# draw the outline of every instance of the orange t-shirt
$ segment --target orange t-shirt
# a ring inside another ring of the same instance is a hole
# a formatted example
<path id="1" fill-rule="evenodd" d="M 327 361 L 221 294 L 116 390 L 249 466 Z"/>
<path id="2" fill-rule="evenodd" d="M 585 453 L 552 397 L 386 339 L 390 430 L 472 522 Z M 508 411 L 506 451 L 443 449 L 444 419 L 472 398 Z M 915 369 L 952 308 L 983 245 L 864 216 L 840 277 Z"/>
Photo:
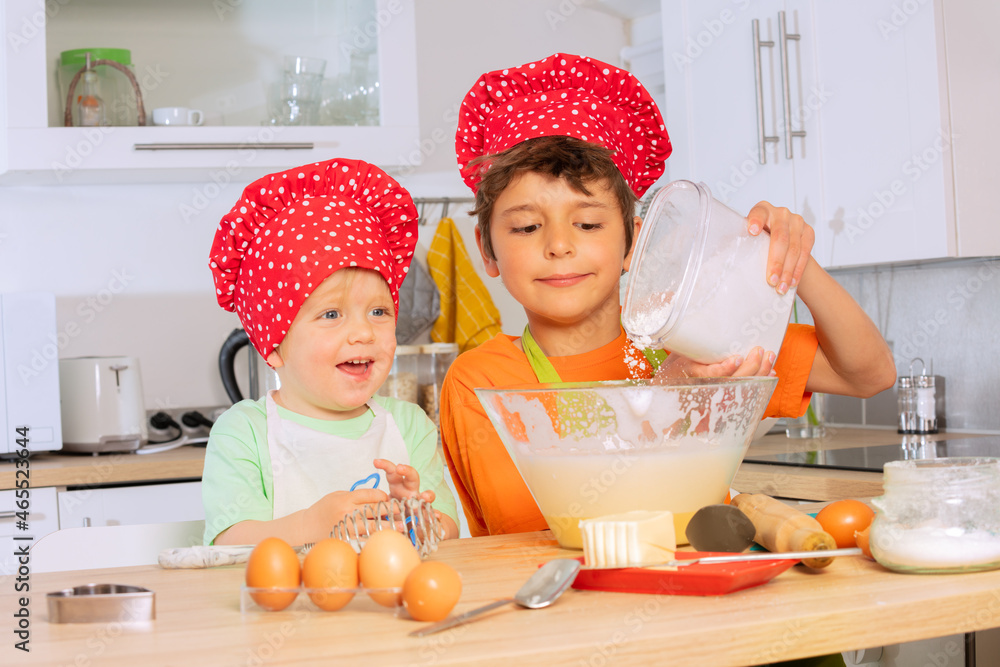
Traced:
<path id="1" fill-rule="evenodd" d="M 548 526 L 474 392 L 475 388 L 537 383 L 537 378 L 524 353 L 514 343 L 516 337 L 501 334 L 482 345 L 460 355 L 452 365 L 443 382 L 440 409 L 440 428 L 446 459 L 473 536 L 545 530 Z M 788 327 L 775 367 L 779 380 L 764 416 L 798 417 L 807 409 L 809 397 L 805 388 L 818 344 L 814 327 L 794 324 Z M 583 354 L 548 358 L 564 382 L 619 380 L 650 375 L 651 369 L 641 352 L 633 356 L 625 353 L 631 347 L 623 330 L 613 343 Z"/>

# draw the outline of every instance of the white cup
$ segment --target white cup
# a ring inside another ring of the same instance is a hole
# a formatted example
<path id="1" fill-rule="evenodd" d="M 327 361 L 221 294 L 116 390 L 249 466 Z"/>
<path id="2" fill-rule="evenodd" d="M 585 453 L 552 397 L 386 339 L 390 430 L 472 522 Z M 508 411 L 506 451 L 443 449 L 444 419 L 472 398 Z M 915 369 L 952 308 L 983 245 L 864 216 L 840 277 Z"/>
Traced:
<path id="1" fill-rule="evenodd" d="M 201 125 L 203 121 L 203 114 L 201 110 L 191 109 L 180 107 L 163 107 L 152 110 L 152 120 L 154 125 L 165 126 L 180 126 Z"/>

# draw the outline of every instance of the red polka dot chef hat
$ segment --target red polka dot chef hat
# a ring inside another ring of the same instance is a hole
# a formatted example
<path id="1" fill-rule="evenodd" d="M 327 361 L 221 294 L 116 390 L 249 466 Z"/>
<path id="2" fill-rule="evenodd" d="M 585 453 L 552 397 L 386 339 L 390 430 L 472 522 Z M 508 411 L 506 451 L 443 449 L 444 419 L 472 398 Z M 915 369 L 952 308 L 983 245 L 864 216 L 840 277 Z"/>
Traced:
<path id="1" fill-rule="evenodd" d="M 475 191 L 484 165 L 471 162 L 480 156 L 498 154 L 523 141 L 542 136 L 569 136 L 601 145 L 613 152 L 612 159 L 637 196 L 641 197 L 663 172 L 665 161 L 672 149 L 661 115 L 651 96 L 632 74 L 620 68 L 586 57 L 558 53 L 541 60 L 518 67 L 490 72 L 482 75 L 466 96 L 461 106 L 456 142 L 459 165 L 466 184 Z"/>
<path id="2" fill-rule="evenodd" d="M 253 345 L 265 360 L 282 340 L 304 301 L 321 282 L 340 268 L 357 267 L 377 271 L 387 281 L 398 316 L 398 291 L 410 264 L 417 239 L 417 211 L 408 192 L 378 167 L 359 160 L 335 159 L 286 170 L 263 177 L 246 187 L 240 199 L 219 224 L 209 258 L 220 306 L 237 313 Z"/>

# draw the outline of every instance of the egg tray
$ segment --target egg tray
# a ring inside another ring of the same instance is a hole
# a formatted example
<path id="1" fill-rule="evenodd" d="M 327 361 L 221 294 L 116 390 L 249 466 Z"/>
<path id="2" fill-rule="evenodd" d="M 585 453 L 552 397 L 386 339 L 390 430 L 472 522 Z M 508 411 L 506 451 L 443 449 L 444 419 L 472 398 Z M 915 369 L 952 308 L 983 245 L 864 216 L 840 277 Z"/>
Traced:
<path id="1" fill-rule="evenodd" d="M 389 613 L 396 617 L 404 616 L 405 611 L 402 601 L 402 588 L 309 588 L 302 586 L 290 588 L 275 588 L 249 587 L 242 583 L 240 594 L 240 611 L 244 614 L 283 612 L 306 612 L 335 613 L 339 611 L 350 611 L 380 613 Z M 315 604 L 309 594 L 325 594 L 330 595 L 353 594 L 353 598 L 341 608 L 333 611 L 323 609 Z M 266 609 L 256 602 L 253 596 L 281 594 L 292 593 L 296 594 L 294 601 L 283 609 L 275 610 Z M 391 596 L 394 604 L 387 606 L 376 602 L 372 595 L 383 596 L 386 600 Z"/>

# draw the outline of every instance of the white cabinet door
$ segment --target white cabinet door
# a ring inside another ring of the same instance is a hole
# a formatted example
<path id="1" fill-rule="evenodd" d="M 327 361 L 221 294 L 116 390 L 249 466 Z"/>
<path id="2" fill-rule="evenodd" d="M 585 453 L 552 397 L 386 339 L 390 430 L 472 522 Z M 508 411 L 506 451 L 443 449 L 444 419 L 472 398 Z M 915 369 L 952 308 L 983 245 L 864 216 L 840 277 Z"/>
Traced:
<path id="1" fill-rule="evenodd" d="M 59 528 L 89 526 L 126 525 L 183 521 L 204 519 L 204 511 L 201 494 L 201 482 L 185 482 L 164 484 L 101 488 L 91 488 L 58 492 Z"/>
<path id="2" fill-rule="evenodd" d="M 689 2 L 685 0 L 665 0 L 661 3 L 667 104 L 666 121 L 675 147 L 669 177 L 705 181 L 717 197 L 742 214 L 762 198 L 802 214 L 818 235 L 814 255 L 824 267 L 942 257 L 955 254 L 955 231 L 945 208 L 950 155 L 947 123 L 942 122 L 937 21 L 933 5 L 902 21 L 891 16 L 892 6 L 855 0 L 834 3 L 799 0 Z M 760 41 L 775 43 L 760 50 L 760 78 L 764 134 L 779 139 L 767 145 L 765 164 L 760 164 L 752 24 L 758 20 Z M 800 37 L 787 41 L 788 99 L 786 111 L 777 13 L 785 12 L 786 32 Z M 806 136 L 786 139 L 785 126 Z"/>
<path id="3" fill-rule="evenodd" d="M 23 547 L 29 548 L 42 537 L 59 529 L 56 487 L 31 488 L 28 498 L 29 506 L 29 517 L 26 526 L 20 524 L 17 514 L 19 510 L 16 490 L 0 490 L 0 551 L 0 575 L 15 575 L 20 565 L 16 552 Z M 16 582 L 12 582 L 8 591 L 13 591 Z M 32 537 L 31 540 L 14 538 Z M 28 568 L 30 573 L 30 562 Z"/>
<path id="4" fill-rule="evenodd" d="M 784 4 L 776 0 L 740 4 L 729 1 L 696 2 L 665 0 L 661 6 L 666 94 L 665 120 L 675 150 L 669 161 L 670 178 L 704 182 L 718 199 L 744 215 L 760 199 L 791 207 L 794 200 L 794 178 L 791 162 L 785 158 L 784 144 L 767 143 L 765 164 L 760 163 L 759 127 L 762 122 L 766 136 L 779 136 L 782 126 L 781 73 L 777 48 L 760 49 L 760 86 L 763 116 L 758 115 L 756 74 L 753 50 L 753 20 L 758 18 L 760 40 L 777 42 L 777 17 Z M 797 49 L 791 48 L 792 73 L 799 69 Z"/>
<path id="5" fill-rule="evenodd" d="M 955 254 L 954 231 L 946 221 L 946 166 L 951 160 L 949 132 L 941 114 L 935 11 L 930 3 L 903 21 L 892 15 L 893 8 L 885 4 L 854 1 L 832 3 L 788 1 L 789 9 L 812 12 L 809 40 L 802 45 L 814 53 L 815 70 L 805 74 L 817 92 L 814 105 L 804 108 L 815 117 L 818 149 L 797 167 L 796 208 L 815 213 L 816 246 L 813 254 L 825 267 L 943 257 Z"/>

